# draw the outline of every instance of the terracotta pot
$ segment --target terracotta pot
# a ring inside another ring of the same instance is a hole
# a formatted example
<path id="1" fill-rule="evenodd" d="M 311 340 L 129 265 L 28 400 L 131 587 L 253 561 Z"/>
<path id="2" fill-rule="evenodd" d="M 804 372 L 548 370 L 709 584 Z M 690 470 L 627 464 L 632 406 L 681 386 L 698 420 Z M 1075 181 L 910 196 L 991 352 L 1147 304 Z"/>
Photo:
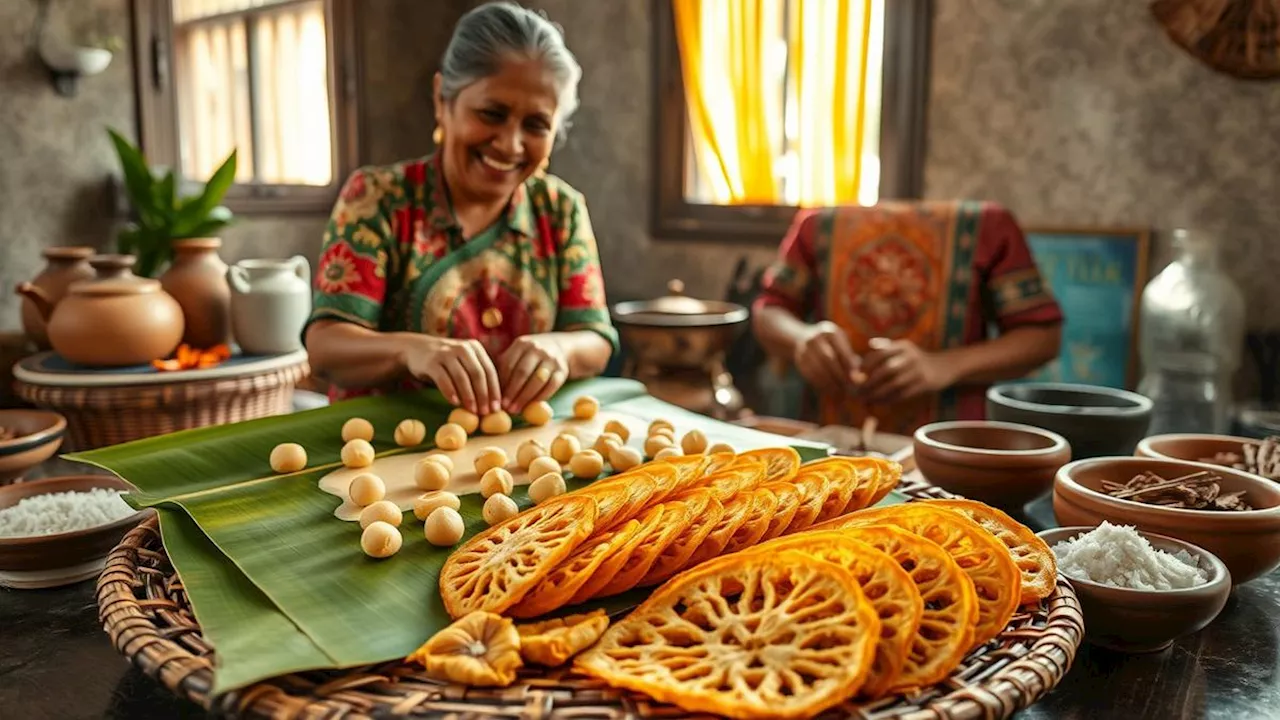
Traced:
<path id="1" fill-rule="evenodd" d="M 930 424 L 919 428 L 914 435 L 913 450 L 917 467 L 929 482 L 949 491 L 1002 508 L 1019 511 L 1025 504 L 1051 489 L 1056 471 L 1071 459 L 1071 447 L 1065 439 L 1056 433 L 1025 425 L 987 421 L 951 421 Z"/>
<path id="2" fill-rule="evenodd" d="M 172 264 L 160 278 L 161 287 L 175 299 L 182 308 L 185 324 L 182 341 L 193 348 L 206 349 L 222 344 L 229 344 L 231 340 L 230 306 L 231 290 L 226 278 L 227 266 L 217 254 L 222 242 L 217 238 L 197 238 L 172 241 L 175 256 Z"/>
<path id="3" fill-rule="evenodd" d="M 88 262 L 95 272 L 94 279 L 100 280 L 119 279 L 135 279 L 139 278 L 132 271 L 136 261 L 135 256 L 124 254 L 101 254 L 92 256 Z"/>
<path id="4" fill-rule="evenodd" d="M 46 319 L 49 337 L 54 350 L 68 361 L 90 367 L 118 367 L 144 365 L 155 359 L 168 357 L 181 341 L 184 325 L 181 306 L 163 290 L 157 280 L 139 278 L 128 272 L 128 276 L 72 283 L 67 296 L 54 308 L 40 289 L 27 282 L 19 286 L 19 292 L 33 301 Z"/>
<path id="5" fill-rule="evenodd" d="M 86 261 L 95 253 L 91 247 L 56 247 L 46 249 L 42 254 L 46 261 L 46 267 L 31 281 L 32 285 L 40 289 L 51 304 L 56 305 L 65 295 L 70 284 L 94 277 L 94 271 Z M 42 351 L 50 348 L 44 317 L 34 302 L 24 297 L 21 313 L 22 324 L 27 337 Z"/>
<path id="6" fill-rule="evenodd" d="M 270 355 L 294 352 L 302 347 L 302 330 L 311 312 L 311 289 L 309 264 L 304 257 L 296 256 L 288 260 L 254 259 L 241 261 L 229 269 L 227 277 L 232 289 L 232 316 L 233 334 L 242 350 L 249 355 Z"/>
<path id="7" fill-rule="evenodd" d="M 1200 463 L 1128 457 L 1083 459 L 1066 465 L 1058 471 L 1053 490 L 1053 506 L 1056 519 L 1062 525 L 1096 526 L 1105 520 L 1117 525 L 1131 525 L 1142 531 L 1172 537 L 1201 547 L 1217 556 L 1229 568 L 1233 583 L 1245 583 L 1280 567 L 1280 484 L 1234 469 Z M 1164 478 L 1174 478 L 1209 469 L 1221 476 L 1221 492 L 1226 493 L 1242 491 L 1244 499 L 1255 511 L 1218 511 L 1172 508 L 1115 498 L 1102 492 L 1102 481 L 1126 482 L 1140 473 L 1153 472 Z"/>
<path id="8" fill-rule="evenodd" d="M 1085 622 L 1086 642 L 1126 653 L 1156 652 L 1169 647 L 1175 639 L 1199 631 L 1211 623 L 1225 607 L 1232 587 L 1231 576 L 1223 562 L 1209 552 L 1192 544 L 1156 534 L 1139 532 L 1156 549 L 1173 554 L 1184 550 L 1208 576 L 1204 584 L 1185 589 L 1161 591 L 1120 588 L 1096 583 L 1066 574 L 1077 594 Z M 1050 546 L 1075 538 L 1090 531 L 1093 527 L 1063 527 L 1037 533 Z"/>

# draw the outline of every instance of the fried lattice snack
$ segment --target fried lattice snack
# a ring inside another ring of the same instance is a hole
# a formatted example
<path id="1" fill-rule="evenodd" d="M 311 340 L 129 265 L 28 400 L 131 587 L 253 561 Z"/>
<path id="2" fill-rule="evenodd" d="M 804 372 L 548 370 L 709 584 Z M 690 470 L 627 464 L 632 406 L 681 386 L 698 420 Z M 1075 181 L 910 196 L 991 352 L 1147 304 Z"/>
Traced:
<path id="1" fill-rule="evenodd" d="M 776 512 L 781 511 L 778 494 L 771 486 L 757 487 L 750 494 L 751 504 L 747 515 L 731 536 L 720 554 L 734 553 L 755 546 L 765 538 Z"/>
<path id="2" fill-rule="evenodd" d="M 694 519 L 694 511 L 706 504 L 699 499 L 709 499 L 709 494 L 692 497 L 678 498 L 661 503 L 658 507 L 663 511 L 661 522 L 647 531 L 634 545 L 613 576 L 593 597 L 605 597 L 625 592 L 636 587 L 653 566 L 659 557 Z"/>
<path id="3" fill-rule="evenodd" d="M 735 464 L 747 460 L 759 460 L 765 464 L 765 476 L 761 482 L 782 482 L 790 480 L 794 477 L 801 466 L 799 454 L 793 447 L 779 447 L 777 448 L 767 448 L 748 451 L 738 454 L 735 460 Z"/>
<path id="4" fill-rule="evenodd" d="M 518 618 L 532 618 L 551 612 L 570 603 L 576 593 L 594 577 L 611 555 L 629 543 L 640 530 L 641 521 L 634 519 L 601 533 L 594 534 L 569 556 L 544 577 L 525 595 L 523 599 L 507 611 L 508 615 Z"/>
<path id="5" fill-rule="evenodd" d="M 778 537 L 785 533 L 799 511 L 801 504 L 805 499 L 800 489 L 793 482 L 769 483 L 765 487 L 775 494 L 776 501 L 775 508 L 764 533 L 759 537 L 757 542 L 763 542 Z"/>
<path id="6" fill-rule="evenodd" d="M 598 512 L 594 527 L 603 532 L 638 516 L 660 491 L 660 485 L 664 480 L 663 476 L 649 470 L 645 471 L 633 470 L 596 482 L 562 497 L 582 496 L 590 498 L 597 504 Z M 665 469 L 666 479 L 674 475 L 674 470 L 669 467 Z"/>
<path id="7" fill-rule="evenodd" d="M 724 513 L 724 506 L 715 496 L 709 488 L 691 490 L 678 498 L 689 502 L 688 513 L 688 524 L 681 530 L 658 556 L 650 568 L 636 585 L 641 586 L 649 586 L 661 583 L 685 568 L 695 551 L 703 544 L 707 537 L 715 528 Z"/>
<path id="8" fill-rule="evenodd" d="M 797 551 L 767 552 L 752 551 L 718 558 L 670 580 L 626 618 L 612 626 L 595 646 L 577 657 L 575 668 L 612 686 L 634 690 L 692 712 L 709 712 L 735 718 L 796 718 L 812 716 L 856 694 L 870 672 L 881 624 L 852 572 L 836 564 Z"/>
<path id="9" fill-rule="evenodd" d="M 964 515 L 992 534 L 1007 547 L 1021 573 L 1022 578 L 1020 603 L 1024 604 L 1033 603 L 1045 598 L 1053 592 L 1057 577 L 1056 558 L 1049 546 L 1029 528 L 997 509 L 980 502 L 966 499 L 939 499 L 922 501 L 922 504 L 941 507 Z"/>
<path id="10" fill-rule="evenodd" d="M 439 576 L 439 588 L 446 610 L 455 618 L 479 610 L 501 613 L 519 602 L 538 582 L 576 549 L 592 532 L 596 516 L 596 503 L 589 498 L 564 496 L 556 501 L 536 506 L 478 534 L 451 554 L 445 562 Z"/>
<path id="11" fill-rule="evenodd" d="M 872 666 L 860 694 L 869 698 L 877 698 L 887 693 L 897 682 L 919 629 L 924 610 L 924 604 L 914 580 L 893 557 L 843 531 L 812 531 L 783 537 L 758 546 L 759 551 L 794 550 L 810 554 L 845 567 L 855 575 L 864 594 L 875 609 L 881 622 L 881 629 Z"/>
<path id="12" fill-rule="evenodd" d="M 974 645 L 984 643 L 998 635 L 1007 625 L 1019 605 L 1021 594 L 1021 573 L 1008 549 L 986 530 L 962 515 L 942 508 L 921 503 L 908 503 L 900 505 L 869 509 L 838 518 L 817 529 L 835 529 L 860 525 L 883 524 L 895 525 L 935 542 L 946 550 L 972 581 L 978 600 L 979 618 L 974 631 Z"/>
<path id="13" fill-rule="evenodd" d="M 728 547 L 733 538 L 749 519 L 752 515 L 756 515 L 756 521 L 762 533 L 767 524 L 767 517 L 760 515 L 765 509 L 758 506 L 772 496 L 771 491 L 758 488 L 756 490 L 740 493 L 723 505 L 723 511 L 715 525 L 697 547 L 682 569 L 689 569 L 711 559 L 730 552 Z"/>
<path id="14" fill-rule="evenodd" d="M 560 667 L 577 654 L 596 643 L 609 625 L 609 618 L 603 610 L 597 610 L 590 613 L 573 615 L 530 624 L 516 626 L 520 643 L 519 653 L 525 662 L 550 667 Z"/>
<path id="15" fill-rule="evenodd" d="M 427 676 L 440 680 L 471 686 L 490 686 L 505 687 L 514 682 L 517 669 L 522 666 L 520 637 L 509 619 L 485 611 L 477 611 L 468 614 L 436 634 L 405 660 L 424 666 Z"/>
<path id="16" fill-rule="evenodd" d="M 709 488 L 721 502 L 725 502 L 740 492 L 752 489 L 761 483 L 768 468 L 762 460 L 752 458 L 744 459 L 740 457 L 734 463 L 700 479 L 691 486 L 695 488 Z"/>

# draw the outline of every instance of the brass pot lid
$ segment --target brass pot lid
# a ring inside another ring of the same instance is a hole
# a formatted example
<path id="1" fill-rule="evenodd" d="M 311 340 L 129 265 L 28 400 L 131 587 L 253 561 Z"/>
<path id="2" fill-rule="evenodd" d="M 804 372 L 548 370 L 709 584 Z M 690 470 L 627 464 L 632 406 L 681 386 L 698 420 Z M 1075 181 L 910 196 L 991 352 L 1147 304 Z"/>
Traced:
<path id="1" fill-rule="evenodd" d="M 669 295 L 647 301 L 636 301 L 619 303 L 614 306 L 612 314 L 615 322 L 622 325 L 657 327 L 685 327 L 690 328 L 735 325 L 746 321 L 749 315 L 746 307 L 730 302 L 698 300 L 684 295 L 684 283 L 676 278 L 668 282 Z"/>

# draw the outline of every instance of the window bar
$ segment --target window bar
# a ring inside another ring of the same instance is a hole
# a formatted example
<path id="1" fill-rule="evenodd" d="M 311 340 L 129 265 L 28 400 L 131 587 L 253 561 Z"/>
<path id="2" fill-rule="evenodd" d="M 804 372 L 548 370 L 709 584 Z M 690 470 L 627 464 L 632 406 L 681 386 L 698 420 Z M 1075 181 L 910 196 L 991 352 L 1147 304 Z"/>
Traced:
<path id="1" fill-rule="evenodd" d="M 263 146 L 259 116 L 260 99 L 257 77 L 261 61 L 257 37 L 259 14 L 251 13 L 245 16 L 246 45 L 247 59 L 248 106 L 251 138 L 252 174 L 251 182 L 255 187 L 255 195 L 261 185 L 264 172 L 262 165 L 262 154 L 260 150 Z"/>

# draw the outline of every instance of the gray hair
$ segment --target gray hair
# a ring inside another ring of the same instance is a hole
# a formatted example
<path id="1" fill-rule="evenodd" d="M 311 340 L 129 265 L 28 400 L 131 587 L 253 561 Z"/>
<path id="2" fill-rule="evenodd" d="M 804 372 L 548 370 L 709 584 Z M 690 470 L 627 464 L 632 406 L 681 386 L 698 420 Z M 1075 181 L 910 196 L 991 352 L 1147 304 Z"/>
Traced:
<path id="1" fill-rule="evenodd" d="M 565 45 L 562 30 L 540 13 L 505 0 L 498 2 L 489 2 L 470 11 L 461 18 L 445 51 L 441 66 L 441 93 L 444 99 L 451 100 L 464 88 L 497 72 L 502 61 L 509 56 L 539 60 L 554 74 L 559 91 L 558 108 L 561 132 L 568 128 L 568 119 L 578 107 L 577 87 L 581 76 L 581 69 L 573 54 Z"/>

